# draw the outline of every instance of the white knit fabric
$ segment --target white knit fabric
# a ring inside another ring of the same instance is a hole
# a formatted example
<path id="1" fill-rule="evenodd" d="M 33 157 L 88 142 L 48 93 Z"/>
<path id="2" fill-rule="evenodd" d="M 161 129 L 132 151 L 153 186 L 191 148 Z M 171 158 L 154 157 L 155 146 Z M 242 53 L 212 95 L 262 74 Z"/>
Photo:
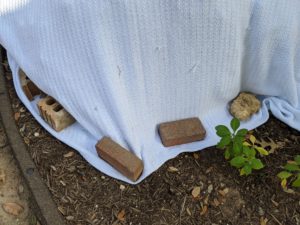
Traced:
<path id="1" fill-rule="evenodd" d="M 139 182 L 149 175 L 166 161 L 182 152 L 194 151 L 213 145 L 218 141 L 214 128 L 217 124 L 228 124 L 231 118 L 227 110 L 228 104 L 240 91 L 250 91 L 262 96 L 263 102 L 262 110 L 242 126 L 250 129 L 258 126 L 268 120 L 268 108 L 278 118 L 296 129 L 300 129 L 300 85 L 300 0 L 100 0 L 0 0 L 0 42 L 8 51 L 10 64 L 13 71 L 15 87 L 20 98 L 40 123 L 53 135 L 74 148 L 97 169 L 112 177 L 132 183 L 96 155 L 95 144 L 102 136 L 108 136 L 124 147 L 130 150 L 143 160 L 145 168 Z M 57 99 L 76 119 L 77 123 L 59 133 L 51 129 L 39 116 L 35 102 L 29 103 L 20 87 L 17 73 L 19 66 L 45 92 Z M 163 147 L 157 132 L 157 125 L 162 122 L 180 119 L 189 117 L 200 117 L 207 131 L 207 138 L 203 141 L 167 148 Z"/>

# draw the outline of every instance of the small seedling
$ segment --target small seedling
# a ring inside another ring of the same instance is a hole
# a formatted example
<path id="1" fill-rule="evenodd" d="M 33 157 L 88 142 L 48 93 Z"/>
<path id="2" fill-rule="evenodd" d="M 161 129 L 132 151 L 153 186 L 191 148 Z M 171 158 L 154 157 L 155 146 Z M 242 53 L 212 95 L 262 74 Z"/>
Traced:
<path id="1" fill-rule="evenodd" d="M 294 161 L 288 161 L 288 163 L 284 166 L 284 170 L 277 175 L 281 180 L 281 186 L 285 189 L 287 188 L 287 184 L 288 180 L 291 181 L 292 181 L 292 186 L 295 187 L 300 187 L 300 155 L 298 155 L 294 157 Z"/>
<path id="2" fill-rule="evenodd" d="M 249 130 L 245 129 L 238 129 L 240 126 L 240 121 L 234 117 L 230 122 L 231 130 L 224 125 L 220 125 L 216 127 L 216 134 L 221 138 L 217 145 L 217 148 L 225 149 L 224 155 L 226 160 L 230 160 L 230 164 L 234 167 L 238 168 L 240 172 L 240 175 L 248 175 L 252 173 L 252 170 L 258 170 L 263 168 L 264 166 L 260 159 L 256 159 L 257 151 L 261 155 L 268 155 L 268 152 L 263 148 L 255 144 L 256 139 L 253 135 L 247 136 Z"/>

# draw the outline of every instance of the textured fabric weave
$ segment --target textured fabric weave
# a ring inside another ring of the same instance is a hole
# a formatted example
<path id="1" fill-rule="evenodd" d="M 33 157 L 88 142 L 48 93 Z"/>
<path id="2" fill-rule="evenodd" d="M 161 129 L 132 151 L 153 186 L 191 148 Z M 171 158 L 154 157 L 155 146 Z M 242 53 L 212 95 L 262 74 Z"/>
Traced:
<path id="1" fill-rule="evenodd" d="M 228 124 L 231 118 L 228 112 L 228 103 L 241 91 L 250 91 L 262 96 L 263 104 L 262 110 L 241 126 L 252 129 L 268 120 L 268 108 L 278 118 L 296 129 L 300 129 L 299 91 L 300 73 L 300 0 L 292 0 L 157 0 L 0 0 L 0 42 L 8 51 L 10 64 L 13 71 L 15 87 L 20 98 L 40 123 L 53 135 L 80 152 L 83 157 L 99 170 L 113 177 L 128 182 L 127 179 L 98 157 L 94 145 L 103 136 L 108 136 L 134 153 L 144 161 L 145 169 L 138 183 L 158 168 L 166 161 L 182 152 L 194 151 L 213 145 L 218 141 L 214 128 L 217 124 Z M 35 102 L 30 103 L 21 90 L 17 74 L 19 66 L 45 92 L 57 99 L 76 119 L 77 123 L 59 133 L 51 129 L 40 117 Z M 203 141 L 167 148 L 162 146 L 157 131 L 157 124 L 189 117 L 200 117 L 207 131 L 207 138 Z"/>

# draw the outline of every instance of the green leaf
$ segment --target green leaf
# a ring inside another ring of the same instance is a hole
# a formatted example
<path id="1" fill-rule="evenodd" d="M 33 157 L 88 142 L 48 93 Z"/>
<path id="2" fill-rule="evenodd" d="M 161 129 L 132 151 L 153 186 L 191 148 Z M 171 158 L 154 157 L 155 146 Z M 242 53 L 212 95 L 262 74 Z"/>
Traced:
<path id="1" fill-rule="evenodd" d="M 231 137 L 229 136 L 224 136 L 226 137 L 222 137 L 220 141 L 217 145 L 217 148 L 219 148 L 223 149 L 225 146 L 229 145 L 231 141 Z"/>
<path id="2" fill-rule="evenodd" d="M 248 164 L 247 164 L 241 169 L 244 170 L 245 175 L 248 175 L 252 173 L 252 167 Z"/>
<path id="3" fill-rule="evenodd" d="M 261 155 L 265 155 L 265 156 L 269 155 L 269 152 L 264 149 L 264 148 L 257 146 L 255 146 L 255 148 Z"/>
<path id="4" fill-rule="evenodd" d="M 236 118 L 234 118 L 232 119 L 230 124 L 232 129 L 233 129 L 234 132 L 238 129 L 240 125 L 240 121 Z"/>
<path id="5" fill-rule="evenodd" d="M 251 165 L 253 169 L 258 170 L 263 168 L 264 166 L 260 159 L 257 159 L 255 158 L 251 160 Z"/>
<path id="6" fill-rule="evenodd" d="M 234 157 L 230 162 L 231 165 L 235 167 L 239 168 L 243 166 L 245 162 L 245 159 L 241 156 L 236 156 L 238 157 Z"/>
<path id="7" fill-rule="evenodd" d="M 288 163 L 284 168 L 285 170 L 290 171 L 296 171 L 300 170 L 298 165 L 294 164 L 292 164 Z"/>
<path id="8" fill-rule="evenodd" d="M 256 156 L 256 152 L 254 148 L 249 149 L 251 150 L 251 152 L 250 156 L 254 158 Z"/>
<path id="9" fill-rule="evenodd" d="M 298 176 L 298 177 L 292 184 L 293 187 L 300 187 L 300 176 Z"/>
<path id="10" fill-rule="evenodd" d="M 215 133 L 220 137 L 231 136 L 231 132 L 230 131 L 227 127 L 223 125 L 218 125 L 220 126 L 216 126 L 216 128 L 215 128 L 217 132 Z"/>
<path id="11" fill-rule="evenodd" d="M 297 157 L 296 155 L 294 159 L 297 165 L 300 165 L 300 155 L 297 155 Z"/>
<path id="12" fill-rule="evenodd" d="M 242 151 L 243 146 L 239 143 L 235 142 L 233 144 L 233 149 L 234 155 L 239 155 Z"/>
<path id="13" fill-rule="evenodd" d="M 233 141 L 241 144 L 244 142 L 244 137 L 239 136 L 235 136 L 233 139 Z"/>
<path id="14" fill-rule="evenodd" d="M 277 174 L 277 176 L 281 179 L 286 179 L 293 175 L 293 174 L 286 171 L 283 171 Z"/>
<path id="15" fill-rule="evenodd" d="M 246 129 L 240 129 L 236 134 L 237 136 L 241 136 L 244 137 L 248 132 L 248 130 Z"/>
<path id="16" fill-rule="evenodd" d="M 251 149 L 247 146 L 243 146 L 243 152 L 248 158 L 251 154 Z"/>
<path id="17" fill-rule="evenodd" d="M 225 151 L 224 155 L 226 160 L 228 160 L 231 156 L 229 149 L 227 148 Z"/>

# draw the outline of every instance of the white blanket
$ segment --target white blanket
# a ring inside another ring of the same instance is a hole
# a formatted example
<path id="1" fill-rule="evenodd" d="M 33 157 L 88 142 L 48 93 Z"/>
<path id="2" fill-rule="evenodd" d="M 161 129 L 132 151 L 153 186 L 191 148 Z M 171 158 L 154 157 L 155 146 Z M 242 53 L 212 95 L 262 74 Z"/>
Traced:
<path id="1" fill-rule="evenodd" d="M 124 147 L 130 150 L 143 160 L 145 168 L 139 182 L 145 178 L 167 161 L 180 153 L 199 150 L 216 144 L 217 140 L 214 127 L 219 124 L 228 124 L 231 118 L 227 110 L 228 104 L 240 91 L 248 91 L 261 95 L 263 106 L 260 112 L 241 126 L 251 129 L 260 125 L 268 119 L 268 108 L 278 118 L 296 129 L 300 130 L 300 4 L 300 0 L 125 0 L 0 0 L 0 42 L 8 51 L 10 64 L 13 71 L 15 87 L 20 98 L 35 117 L 51 134 L 77 150 L 94 167 L 108 175 L 127 182 L 132 183 L 108 164 L 98 157 L 94 146 L 101 137 L 108 136 Z M 17 73 L 19 66 L 45 92 L 57 99 L 76 119 L 77 123 L 59 133 L 51 129 L 39 116 L 35 102 L 29 103 L 20 87 Z M 166 148 L 162 146 L 157 130 L 157 125 L 162 122 L 180 119 L 189 117 L 200 117 L 207 131 L 206 140 L 178 146 Z"/>

